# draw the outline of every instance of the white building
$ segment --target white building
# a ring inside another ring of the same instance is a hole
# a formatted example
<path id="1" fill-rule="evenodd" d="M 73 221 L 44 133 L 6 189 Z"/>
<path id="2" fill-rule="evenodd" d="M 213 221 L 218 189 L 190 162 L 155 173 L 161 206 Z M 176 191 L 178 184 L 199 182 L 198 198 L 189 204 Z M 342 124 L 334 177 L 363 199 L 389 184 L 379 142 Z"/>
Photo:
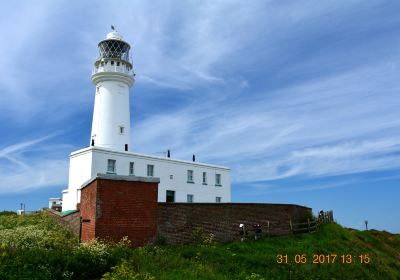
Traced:
<path id="1" fill-rule="evenodd" d="M 230 175 L 230 169 L 225 167 L 201 163 L 193 161 L 187 161 L 172 159 L 168 156 L 164 157 L 145 155 L 130 152 L 130 123 L 129 100 L 129 89 L 134 83 L 133 67 L 129 55 L 130 46 L 117 31 L 108 33 L 105 40 L 99 42 L 99 56 L 95 62 L 94 69 L 92 75 L 92 81 L 96 87 L 94 110 L 93 115 L 92 130 L 89 147 L 71 153 L 70 158 L 69 183 L 68 189 L 63 190 L 63 201 L 62 208 L 63 212 L 76 209 L 76 205 L 80 200 L 80 189 L 83 184 L 100 173 L 105 173 L 121 175 L 159 177 L 160 181 L 158 193 L 158 202 L 230 202 L 231 198 Z"/>
<path id="2" fill-rule="evenodd" d="M 62 203 L 62 199 L 60 198 L 49 198 L 48 201 L 48 206 L 49 204 L 48 208 L 51 209 L 56 207 L 60 207 L 61 209 Z"/>

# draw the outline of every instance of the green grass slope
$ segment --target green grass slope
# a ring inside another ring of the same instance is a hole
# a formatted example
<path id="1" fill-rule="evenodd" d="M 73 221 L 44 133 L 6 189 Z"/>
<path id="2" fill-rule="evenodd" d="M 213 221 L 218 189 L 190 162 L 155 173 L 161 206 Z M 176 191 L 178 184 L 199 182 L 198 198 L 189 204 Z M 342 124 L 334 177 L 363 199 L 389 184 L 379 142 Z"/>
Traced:
<path id="1" fill-rule="evenodd" d="M 400 235 L 371 230 L 367 232 L 345 229 L 336 224 L 326 224 L 317 233 L 283 237 L 272 237 L 256 241 L 234 242 L 226 244 L 215 244 L 206 236 L 198 244 L 174 246 L 162 245 L 131 249 L 127 245 L 127 241 L 116 244 L 106 244 L 98 241 L 79 246 L 75 237 L 44 214 L 22 217 L 7 213 L 0 216 L 0 279 L 174 279 L 400 279 Z"/>

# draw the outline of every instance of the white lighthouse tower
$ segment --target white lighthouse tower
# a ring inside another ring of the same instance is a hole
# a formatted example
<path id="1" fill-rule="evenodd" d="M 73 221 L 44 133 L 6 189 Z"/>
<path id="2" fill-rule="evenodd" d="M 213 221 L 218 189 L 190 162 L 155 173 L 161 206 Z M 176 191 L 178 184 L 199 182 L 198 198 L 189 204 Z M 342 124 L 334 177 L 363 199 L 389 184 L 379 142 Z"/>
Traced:
<path id="1" fill-rule="evenodd" d="M 130 142 L 130 119 L 129 90 L 134 82 L 133 66 L 129 55 L 130 45 L 124 41 L 121 35 L 113 29 L 98 45 L 99 55 L 95 61 L 91 80 L 96 87 L 95 92 L 95 101 L 89 146 L 71 153 L 70 158 L 68 188 L 62 191 L 62 210 L 64 214 L 76 211 L 80 202 L 81 187 L 98 176 L 108 176 L 122 180 L 129 180 L 133 177 L 158 177 L 160 181 L 158 188 L 158 202 L 230 202 L 231 197 L 230 180 L 230 168 L 197 162 L 193 154 L 192 160 L 180 160 L 171 158 L 169 152 L 163 157 L 135 153 L 131 151 Z"/>
<path id="2" fill-rule="evenodd" d="M 92 76 L 92 81 L 96 88 L 92 127 L 91 134 L 90 145 L 118 151 L 128 151 L 130 146 L 130 121 L 129 98 L 129 90 L 134 82 L 134 78 L 133 67 L 129 56 L 130 46 L 115 29 L 107 34 L 106 38 L 98 43 L 99 53 L 99 57 L 96 59 Z"/>

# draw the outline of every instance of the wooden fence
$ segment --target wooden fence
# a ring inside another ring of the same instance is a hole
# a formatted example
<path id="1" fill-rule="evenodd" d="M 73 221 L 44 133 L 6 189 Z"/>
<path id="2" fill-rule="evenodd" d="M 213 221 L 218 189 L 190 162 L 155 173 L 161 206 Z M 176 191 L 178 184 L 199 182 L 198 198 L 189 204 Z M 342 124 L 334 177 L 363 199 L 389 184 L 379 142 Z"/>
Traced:
<path id="1" fill-rule="evenodd" d="M 321 211 L 317 219 L 313 220 L 308 219 L 307 222 L 301 223 L 293 223 L 289 221 L 291 231 L 295 234 L 300 233 L 305 233 L 309 232 L 309 233 L 317 231 L 320 226 L 324 223 L 334 222 L 333 221 L 333 211 L 331 210 L 325 212 Z"/>
<path id="2" fill-rule="evenodd" d="M 307 222 L 299 223 L 293 223 L 291 219 L 289 219 L 289 229 L 286 234 L 312 233 L 318 230 L 321 225 L 325 223 L 329 223 L 334 221 L 333 218 L 333 211 L 331 210 L 325 212 L 321 211 L 316 219 L 310 220 L 308 218 Z M 243 224 L 240 225 L 240 236 L 242 241 L 249 239 L 253 239 L 257 240 L 261 238 L 261 236 L 265 234 L 268 237 L 270 237 L 270 222 L 266 220 L 266 223 L 263 227 L 259 224 L 254 224 L 252 230 L 246 230 Z M 262 228 L 266 231 L 262 231 L 261 227 Z"/>

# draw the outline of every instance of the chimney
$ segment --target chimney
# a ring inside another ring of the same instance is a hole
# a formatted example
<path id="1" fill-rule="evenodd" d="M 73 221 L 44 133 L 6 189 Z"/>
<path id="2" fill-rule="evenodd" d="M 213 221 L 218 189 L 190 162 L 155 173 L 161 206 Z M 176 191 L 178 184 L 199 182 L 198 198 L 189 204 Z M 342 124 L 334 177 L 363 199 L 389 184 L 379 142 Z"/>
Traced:
<path id="1" fill-rule="evenodd" d="M 170 158 L 170 150 L 168 148 L 167 154 L 167 158 Z"/>
<path id="2" fill-rule="evenodd" d="M 192 161 L 195 162 L 196 160 L 195 159 L 195 155 L 192 156 Z"/>

